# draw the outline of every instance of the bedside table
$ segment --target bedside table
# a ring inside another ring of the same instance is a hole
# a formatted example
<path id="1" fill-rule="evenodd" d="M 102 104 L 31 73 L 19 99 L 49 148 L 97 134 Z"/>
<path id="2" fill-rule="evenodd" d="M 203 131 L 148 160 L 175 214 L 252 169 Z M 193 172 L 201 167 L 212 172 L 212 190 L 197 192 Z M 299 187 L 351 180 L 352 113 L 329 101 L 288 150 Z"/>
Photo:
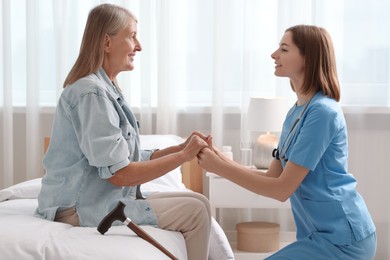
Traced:
<path id="1" fill-rule="evenodd" d="M 266 197 L 257 194 L 245 189 L 238 185 L 224 178 L 212 173 L 206 173 L 209 183 L 209 199 L 211 207 L 211 211 L 214 218 L 216 218 L 216 213 L 218 208 L 290 208 L 290 201 L 280 202 L 276 200 Z M 238 251 L 236 248 L 236 232 L 232 235 L 227 235 L 234 252 L 236 260 L 258 260 L 266 257 L 272 254 L 272 252 L 268 253 L 258 253 Z M 294 241 L 295 241 L 295 232 L 281 232 L 280 234 L 281 248 Z"/>

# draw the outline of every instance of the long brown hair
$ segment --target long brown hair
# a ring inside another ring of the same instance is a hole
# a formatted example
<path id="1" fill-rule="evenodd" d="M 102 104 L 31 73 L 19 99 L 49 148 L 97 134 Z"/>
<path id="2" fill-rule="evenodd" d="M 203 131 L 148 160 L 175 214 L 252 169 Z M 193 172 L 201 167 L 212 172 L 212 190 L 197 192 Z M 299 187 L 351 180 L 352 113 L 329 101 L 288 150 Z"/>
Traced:
<path id="1" fill-rule="evenodd" d="M 73 83 L 81 78 L 97 71 L 103 65 L 104 49 L 104 38 L 106 34 L 113 36 L 115 35 L 126 26 L 129 17 L 136 21 L 135 16 L 128 10 L 119 6 L 111 4 L 101 4 L 92 9 L 89 13 L 81 44 L 79 55 L 76 61 L 63 84 L 64 89 L 68 85 Z"/>
<path id="2" fill-rule="evenodd" d="M 323 28 L 310 25 L 299 25 L 288 28 L 285 32 L 291 32 L 293 41 L 300 51 L 301 55 L 303 55 L 305 62 L 305 77 L 302 90 L 305 95 L 314 90 L 318 91 L 321 90 L 325 95 L 338 101 L 340 100 L 340 86 L 337 74 L 336 66 L 336 62 L 333 44 L 329 33 Z"/>

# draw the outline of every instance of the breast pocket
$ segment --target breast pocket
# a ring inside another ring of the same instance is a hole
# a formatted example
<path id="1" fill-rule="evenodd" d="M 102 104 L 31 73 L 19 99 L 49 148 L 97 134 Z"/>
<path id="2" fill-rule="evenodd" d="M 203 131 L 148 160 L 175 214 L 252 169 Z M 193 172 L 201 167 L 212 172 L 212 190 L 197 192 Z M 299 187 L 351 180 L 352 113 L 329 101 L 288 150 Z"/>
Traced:
<path id="1" fill-rule="evenodd" d="M 121 124 L 120 127 L 122 131 L 122 135 L 125 140 L 126 140 L 128 147 L 129 153 L 129 157 L 130 161 L 133 161 L 134 153 L 135 155 L 136 143 L 136 138 L 137 138 L 135 129 L 129 124 L 123 123 L 125 124 Z"/>

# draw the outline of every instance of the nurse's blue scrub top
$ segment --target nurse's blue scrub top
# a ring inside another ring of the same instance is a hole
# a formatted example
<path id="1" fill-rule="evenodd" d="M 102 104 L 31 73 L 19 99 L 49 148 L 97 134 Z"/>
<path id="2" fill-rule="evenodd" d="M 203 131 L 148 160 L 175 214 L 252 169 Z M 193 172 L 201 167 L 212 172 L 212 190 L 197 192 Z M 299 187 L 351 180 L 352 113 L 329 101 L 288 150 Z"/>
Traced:
<path id="1" fill-rule="evenodd" d="M 309 172 L 299 187 L 290 198 L 292 209 L 297 231 L 297 240 L 302 239 L 313 233 L 320 234 L 336 245 L 350 245 L 352 234 L 358 242 L 375 232 L 375 227 L 364 201 L 360 194 L 356 190 L 356 181 L 352 174 L 348 174 L 348 155 L 347 128 L 341 108 L 336 101 L 318 92 L 312 99 L 303 116 L 293 130 L 289 133 L 294 122 L 305 108 L 306 104 L 292 107 L 286 117 L 279 143 L 280 154 L 284 153 L 292 137 L 293 139 L 286 153 L 286 159 L 309 170 Z M 285 167 L 286 162 L 281 160 L 282 166 Z M 293 134 L 297 128 L 297 134 Z"/>
<path id="2" fill-rule="evenodd" d="M 50 144 L 43 161 L 46 173 L 42 179 L 42 188 L 38 198 L 38 207 L 35 215 L 49 220 L 53 220 L 57 211 L 73 207 L 77 210 L 81 226 L 97 226 L 101 220 L 120 200 L 126 204 L 125 213 L 134 223 L 156 225 L 157 221 L 155 214 L 146 200 L 136 200 L 136 187 L 119 187 L 110 183 L 107 179 L 113 176 L 115 172 L 134 161 L 149 160 L 152 152 L 148 150 L 140 150 L 139 133 L 136 119 L 129 106 L 101 68 L 98 72 L 89 75 L 68 86 L 64 89 L 58 102 L 54 119 Z M 121 224 L 117 220 L 114 224 Z"/>

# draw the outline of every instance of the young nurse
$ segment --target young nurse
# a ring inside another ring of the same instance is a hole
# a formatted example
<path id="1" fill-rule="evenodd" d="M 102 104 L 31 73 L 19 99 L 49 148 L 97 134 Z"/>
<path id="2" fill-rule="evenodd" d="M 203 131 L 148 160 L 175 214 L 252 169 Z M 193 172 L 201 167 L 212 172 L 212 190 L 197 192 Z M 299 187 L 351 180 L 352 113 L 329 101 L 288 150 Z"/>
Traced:
<path id="1" fill-rule="evenodd" d="M 287 29 L 281 40 L 278 48 L 271 56 L 275 61 L 275 76 L 288 77 L 298 100 L 286 116 L 278 147 L 273 154 L 275 158 L 266 172 L 246 168 L 226 158 L 210 144 L 209 148 L 204 148 L 198 156 L 199 162 L 202 167 L 260 195 L 283 201 L 290 199 L 297 232 L 296 241 L 272 255 L 267 259 L 337 259 L 366 260 L 374 258 L 376 250 L 376 238 L 375 227 L 362 196 L 355 190 L 356 180 L 348 171 L 348 154 L 347 129 L 343 113 L 338 102 L 340 98 L 340 90 L 332 41 L 326 30 L 317 26 L 299 25 Z"/>

